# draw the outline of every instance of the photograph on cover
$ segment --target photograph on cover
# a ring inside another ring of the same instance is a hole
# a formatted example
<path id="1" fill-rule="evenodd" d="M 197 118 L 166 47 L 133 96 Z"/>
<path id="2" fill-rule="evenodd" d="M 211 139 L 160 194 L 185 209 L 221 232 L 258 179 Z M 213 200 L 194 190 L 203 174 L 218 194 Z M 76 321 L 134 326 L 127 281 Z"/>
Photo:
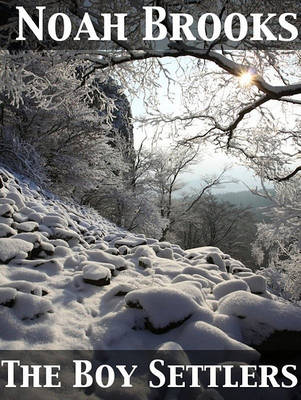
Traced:
<path id="1" fill-rule="evenodd" d="M 301 202 L 300 198 L 301 78 L 301 6 L 298 0 L 5 0 L 0 0 L 0 397 L 6 400 L 23 399 L 165 399 L 232 400 L 239 399 L 290 400 L 301 398 Z"/>

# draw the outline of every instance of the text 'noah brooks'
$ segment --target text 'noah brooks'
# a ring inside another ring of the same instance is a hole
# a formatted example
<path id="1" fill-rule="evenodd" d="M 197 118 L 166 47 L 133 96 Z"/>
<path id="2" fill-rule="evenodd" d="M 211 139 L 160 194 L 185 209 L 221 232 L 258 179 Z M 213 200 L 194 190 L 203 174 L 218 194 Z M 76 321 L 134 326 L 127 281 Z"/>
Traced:
<path id="1" fill-rule="evenodd" d="M 297 21 L 297 14 L 290 12 L 280 14 L 274 13 L 252 13 L 247 16 L 236 12 L 228 15 L 222 19 L 216 13 L 204 13 L 196 18 L 187 13 L 169 13 L 168 17 L 170 24 L 170 31 L 169 33 L 165 23 L 167 16 L 166 10 L 161 7 L 143 7 L 144 13 L 142 21 L 142 39 L 148 41 L 164 40 L 167 36 L 170 41 L 195 40 L 214 41 L 223 36 L 233 42 L 240 42 L 248 36 L 250 41 L 258 42 L 262 41 L 291 42 L 299 37 L 298 27 L 293 23 Z M 112 41 L 112 33 L 114 29 L 114 39 L 127 42 L 126 31 L 128 13 L 104 13 L 91 17 L 88 12 L 84 13 L 79 24 L 75 28 L 70 17 L 64 13 L 58 13 L 45 17 L 46 6 L 36 6 L 39 17 L 35 18 L 29 14 L 25 8 L 17 6 L 19 25 L 17 41 L 26 41 L 24 26 L 27 26 L 39 41 L 44 41 L 45 27 L 52 40 L 59 42 L 70 40 L 79 41 L 83 38 L 90 41 Z M 275 33 L 270 25 L 277 28 Z M 101 34 L 99 28 L 101 26 Z"/>
<path id="2" fill-rule="evenodd" d="M 149 364 L 146 384 L 151 388 L 160 388 L 164 387 L 177 388 L 185 387 L 196 388 L 201 387 L 200 382 L 201 374 L 207 374 L 209 384 L 207 388 L 280 388 L 292 388 L 298 386 L 298 379 L 296 375 L 296 365 L 285 365 L 279 370 L 276 366 L 270 365 L 223 365 L 170 365 L 161 359 L 154 359 Z M 138 365 L 112 365 L 102 364 L 95 368 L 89 360 L 73 360 L 74 370 L 73 388 L 86 388 L 97 384 L 100 388 L 108 389 L 118 382 L 118 386 L 122 388 L 130 388 L 134 385 L 132 380 L 140 369 Z M 5 388 L 27 387 L 40 388 L 59 388 L 65 383 L 60 380 L 61 365 L 26 365 L 17 360 L 1 360 L 1 377 L 6 376 Z M 276 379 L 280 374 L 282 379 Z M 236 373 L 239 368 L 239 374 Z"/>

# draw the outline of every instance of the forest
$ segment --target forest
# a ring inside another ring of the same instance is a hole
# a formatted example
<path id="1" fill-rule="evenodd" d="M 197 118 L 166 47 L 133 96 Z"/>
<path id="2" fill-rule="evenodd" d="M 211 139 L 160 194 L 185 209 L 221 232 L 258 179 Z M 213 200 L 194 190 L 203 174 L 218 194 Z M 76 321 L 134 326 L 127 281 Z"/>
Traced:
<path id="1" fill-rule="evenodd" d="M 109 51 L 90 52 L 62 51 L 53 49 L 16 51 L 8 49 L 1 52 L 1 157 L 4 164 L 25 175 L 56 193 L 93 207 L 110 220 L 132 232 L 142 233 L 164 240 L 171 240 L 186 248 L 204 245 L 216 246 L 227 252 L 231 252 L 254 269 L 264 266 L 280 274 L 285 271 L 283 290 L 289 298 L 300 298 L 300 282 L 295 278 L 300 246 L 298 160 L 300 140 L 300 121 L 298 117 L 299 91 L 300 55 L 298 51 L 233 51 L 225 55 L 212 49 L 195 54 L 191 45 L 171 40 L 171 49 L 152 56 L 149 49 L 136 51 L 137 43 L 123 44 L 116 39 L 117 48 Z M 262 188 L 250 188 L 269 201 L 263 219 L 246 207 L 239 207 L 216 199 L 211 191 L 228 180 L 226 171 L 218 171 L 214 177 L 200 172 L 199 188 L 187 191 L 180 176 L 203 157 L 208 143 L 220 148 L 254 171 L 261 180 Z M 131 103 L 136 99 L 144 104 L 145 114 L 133 117 Z M 72 9 L 72 1 L 60 9 L 75 18 L 81 11 Z M 171 103 L 167 113 L 162 105 L 162 100 Z M 14 29 L 14 16 L 11 10 L 8 19 Z M 185 6 L 190 13 L 198 11 L 193 6 Z M 169 138 L 168 151 L 161 138 Z M 273 191 L 265 188 L 266 183 L 272 183 Z M 181 97 L 181 104 L 176 103 L 175 96 Z M 138 138 L 134 144 L 134 125 Z M 24 2 L 33 11 L 33 4 Z"/>
<path id="2" fill-rule="evenodd" d="M 286 350 L 300 349 L 301 315 L 301 206 L 300 202 L 301 64 L 300 39 L 292 27 L 300 28 L 300 22 L 292 17 L 301 7 L 298 1 L 224 0 L 131 0 L 103 2 L 99 0 L 39 0 L 40 11 L 31 0 L 2 0 L 0 7 L 0 349 L 153 350 L 238 350 L 240 362 L 253 363 L 272 346 Z M 264 16 L 253 20 L 264 39 L 253 42 L 251 34 L 241 35 L 242 23 L 251 13 Z M 230 166 L 219 163 L 218 153 L 247 172 L 240 175 L 241 192 L 231 192 L 228 185 L 235 183 Z M 145 7 L 152 7 L 154 22 L 147 30 L 154 36 L 164 33 L 160 41 L 146 38 L 142 15 Z M 55 40 L 64 37 L 63 14 L 77 28 L 82 40 Z M 99 16 L 126 13 L 126 22 L 120 30 L 113 18 L 110 31 Z M 231 35 L 222 29 L 214 37 L 214 14 L 231 29 Z M 46 19 L 55 21 L 56 37 L 38 18 L 42 8 Z M 22 6 L 29 13 L 23 19 L 21 41 L 17 9 Z M 209 151 L 214 153 L 215 170 L 209 167 Z M 294 40 L 278 40 L 283 34 L 282 27 Z M 209 393 L 195 399 L 222 399 Z M 255 176 L 255 186 L 246 181 L 249 173 Z M 176 24 L 182 36 L 175 36 L 172 24 Z M 91 40 L 91 33 L 109 40 Z M 268 15 L 287 15 L 275 20 Z M 276 40 L 268 39 L 273 30 Z M 200 18 L 204 26 L 194 25 Z"/>

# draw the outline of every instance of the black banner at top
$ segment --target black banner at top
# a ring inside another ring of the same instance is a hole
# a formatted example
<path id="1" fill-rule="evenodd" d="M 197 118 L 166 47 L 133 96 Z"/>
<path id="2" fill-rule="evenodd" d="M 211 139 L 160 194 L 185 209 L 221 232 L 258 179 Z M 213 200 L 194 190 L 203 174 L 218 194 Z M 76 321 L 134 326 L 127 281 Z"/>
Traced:
<path id="1" fill-rule="evenodd" d="M 99 0 L 65 0 L 41 0 L 37 1 L 27 0 L 7 0 L 0 3 L 0 43 L 2 49 L 15 50 L 54 50 L 127 51 L 169 52 L 176 48 L 192 48 L 201 52 L 213 50 L 268 50 L 301 49 L 301 4 L 299 0 L 278 1 L 260 0 L 168 0 L 164 1 L 134 0 L 113 0 L 109 1 Z"/>

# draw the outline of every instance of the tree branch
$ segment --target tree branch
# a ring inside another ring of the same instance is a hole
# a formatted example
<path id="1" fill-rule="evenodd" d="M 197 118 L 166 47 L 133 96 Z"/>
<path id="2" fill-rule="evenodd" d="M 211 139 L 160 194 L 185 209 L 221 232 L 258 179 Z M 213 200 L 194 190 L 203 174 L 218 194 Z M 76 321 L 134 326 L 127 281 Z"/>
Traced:
<path id="1" fill-rule="evenodd" d="M 289 174 L 283 177 L 279 177 L 269 178 L 270 180 L 274 180 L 278 182 L 282 182 L 287 181 L 293 177 L 298 173 L 301 171 L 301 166 L 298 166 L 296 169 Z"/>

